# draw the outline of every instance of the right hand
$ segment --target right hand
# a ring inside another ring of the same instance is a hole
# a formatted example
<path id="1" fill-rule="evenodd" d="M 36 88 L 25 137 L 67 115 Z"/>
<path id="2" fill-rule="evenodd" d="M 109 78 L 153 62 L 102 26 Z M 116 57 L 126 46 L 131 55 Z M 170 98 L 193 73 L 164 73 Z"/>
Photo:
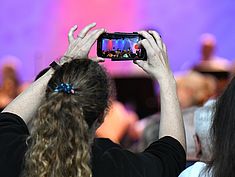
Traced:
<path id="1" fill-rule="evenodd" d="M 161 82 L 163 80 L 168 79 L 173 77 L 173 75 L 169 66 L 168 57 L 166 47 L 162 40 L 160 36 L 157 32 L 153 31 L 146 32 L 146 31 L 137 32 L 145 38 L 146 39 L 141 40 L 140 43 L 145 49 L 147 53 L 147 59 L 146 61 L 140 60 L 135 60 L 134 63 L 138 65 L 140 67 L 151 76 Z"/>
<path id="2" fill-rule="evenodd" d="M 74 37 L 74 33 L 77 29 L 77 25 L 73 26 L 70 30 L 68 34 L 69 47 L 68 48 L 65 54 L 65 56 L 68 56 L 62 58 L 60 63 L 68 62 L 72 58 L 80 59 L 84 58 L 88 58 L 88 54 L 89 54 L 91 48 L 100 35 L 105 32 L 105 29 L 102 28 L 94 30 L 90 32 L 89 32 L 92 28 L 96 26 L 96 23 L 91 23 L 82 29 L 80 33 L 76 36 L 78 37 Z M 104 59 L 99 57 L 96 57 L 92 59 L 96 61 L 104 61 Z"/>

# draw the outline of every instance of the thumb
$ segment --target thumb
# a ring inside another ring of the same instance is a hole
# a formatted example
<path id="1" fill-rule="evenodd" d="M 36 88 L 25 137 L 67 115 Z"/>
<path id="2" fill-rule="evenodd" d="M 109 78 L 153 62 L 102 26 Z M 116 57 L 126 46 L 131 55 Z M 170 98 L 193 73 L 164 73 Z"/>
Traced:
<path id="1" fill-rule="evenodd" d="M 69 43 L 73 42 L 75 40 L 74 37 L 74 33 L 77 29 L 78 27 L 79 26 L 75 25 L 69 30 L 68 37 L 68 39 Z"/>
<path id="2" fill-rule="evenodd" d="M 143 69 L 144 69 L 145 63 L 147 61 L 139 60 L 134 60 L 133 63 L 137 65 Z"/>

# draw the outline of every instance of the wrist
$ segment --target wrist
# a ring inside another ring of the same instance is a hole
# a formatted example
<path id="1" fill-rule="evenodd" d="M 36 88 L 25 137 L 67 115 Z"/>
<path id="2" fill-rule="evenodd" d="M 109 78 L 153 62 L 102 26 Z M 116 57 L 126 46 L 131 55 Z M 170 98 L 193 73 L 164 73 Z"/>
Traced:
<path id="1" fill-rule="evenodd" d="M 175 89 L 176 87 L 176 81 L 174 77 L 173 78 L 173 74 L 172 76 L 165 78 L 163 78 L 159 80 L 158 81 L 160 88 L 167 88 L 165 87 Z"/>
<path id="2" fill-rule="evenodd" d="M 172 84 L 176 84 L 176 82 L 173 74 L 171 73 L 173 72 L 169 72 L 165 73 L 161 76 L 158 75 L 160 74 L 156 75 L 158 74 L 153 74 L 154 79 L 156 79 L 158 81 L 159 85 Z"/>
<path id="3" fill-rule="evenodd" d="M 62 56 L 58 62 L 59 65 L 63 65 L 63 64 L 72 60 L 72 57 L 64 55 L 63 58 Z"/>
<path id="4" fill-rule="evenodd" d="M 51 62 L 49 66 L 53 69 L 56 70 L 60 69 L 61 65 L 59 64 L 57 63 L 59 62 L 53 61 L 52 64 Z"/>

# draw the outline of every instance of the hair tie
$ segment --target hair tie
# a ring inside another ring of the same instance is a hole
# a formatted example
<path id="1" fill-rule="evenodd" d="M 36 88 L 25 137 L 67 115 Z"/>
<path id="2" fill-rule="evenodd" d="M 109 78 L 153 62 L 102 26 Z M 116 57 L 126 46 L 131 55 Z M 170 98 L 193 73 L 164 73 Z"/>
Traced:
<path id="1" fill-rule="evenodd" d="M 54 92 L 62 92 L 70 94 L 74 94 L 75 93 L 74 89 L 71 84 L 65 83 L 61 83 L 61 84 L 57 86 L 54 90 Z"/>

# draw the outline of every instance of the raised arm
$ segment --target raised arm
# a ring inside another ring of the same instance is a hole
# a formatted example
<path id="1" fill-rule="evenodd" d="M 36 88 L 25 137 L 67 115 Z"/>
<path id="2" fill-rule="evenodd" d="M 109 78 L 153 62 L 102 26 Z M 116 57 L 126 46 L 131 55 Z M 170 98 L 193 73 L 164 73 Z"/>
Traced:
<path id="1" fill-rule="evenodd" d="M 45 95 L 45 91 L 47 86 L 47 84 L 51 77 L 55 70 L 51 69 L 50 68 L 48 72 L 47 72 L 41 77 L 30 85 L 28 89 L 27 89 L 14 99 L 2 112 L 8 112 L 13 113 L 21 117 L 25 122 L 26 123 L 33 117 L 37 110 L 41 102 Z M 62 57 L 58 64 L 61 65 L 66 62 L 67 62 L 72 59 L 69 57 L 77 58 L 88 58 L 88 54 L 92 46 L 100 35 L 104 32 L 104 29 L 99 29 L 88 32 L 97 24 L 93 23 L 88 25 L 79 33 L 78 37 L 74 38 L 74 32 L 76 31 L 77 27 L 77 26 L 72 27 L 69 32 L 68 37 L 69 41 L 69 45 L 68 49 L 65 54 L 65 56 L 69 56 L 67 57 Z M 101 58 L 96 58 L 97 61 L 102 60 Z"/>
<path id="2" fill-rule="evenodd" d="M 163 43 L 161 38 L 157 32 L 153 31 L 145 32 L 147 31 L 140 31 L 139 33 L 145 38 L 139 43 L 146 49 L 147 55 L 147 61 L 134 61 L 139 66 L 145 71 L 152 77 L 157 80 L 160 86 L 161 113 L 160 128 L 159 134 L 159 138 L 166 136 L 170 136 L 178 140 L 185 149 L 186 144 L 185 141 L 185 137 L 184 126 L 181 112 L 176 90 L 176 83 L 173 75 L 170 69 L 168 61 L 167 51 L 164 43 Z"/>

